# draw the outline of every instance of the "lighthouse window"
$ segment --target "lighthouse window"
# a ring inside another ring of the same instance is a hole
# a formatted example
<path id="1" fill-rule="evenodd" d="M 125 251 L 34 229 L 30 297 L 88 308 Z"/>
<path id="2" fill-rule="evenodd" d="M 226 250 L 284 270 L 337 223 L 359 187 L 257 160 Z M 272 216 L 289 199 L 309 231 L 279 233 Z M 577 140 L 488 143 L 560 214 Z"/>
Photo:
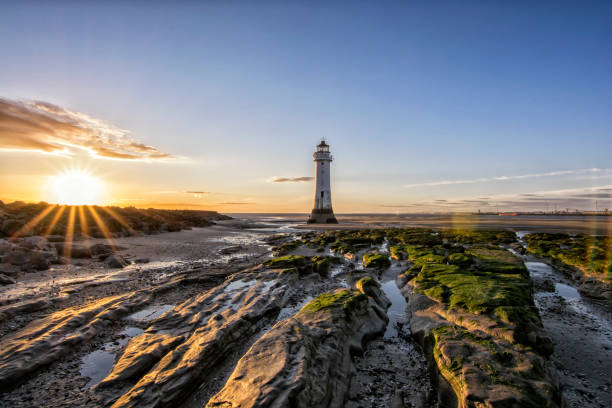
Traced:
<path id="1" fill-rule="evenodd" d="M 323 167 L 325 163 L 323 162 L 321 164 Z"/>
<path id="2" fill-rule="evenodd" d="M 321 191 L 321 198 L 325 197 L 324 196 L 324 191 Z"/>

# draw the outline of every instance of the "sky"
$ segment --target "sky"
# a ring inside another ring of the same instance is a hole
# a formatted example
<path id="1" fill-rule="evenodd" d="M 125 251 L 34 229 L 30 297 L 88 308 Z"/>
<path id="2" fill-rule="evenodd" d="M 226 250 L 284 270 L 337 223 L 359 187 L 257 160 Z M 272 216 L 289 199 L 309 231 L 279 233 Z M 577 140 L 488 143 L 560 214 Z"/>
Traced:
<path id="1" fill-rule="evenodd" d="M 96 203 L 122 206 L 211 209 L 227 212 L 309 212 L 313 204 L 314 148 L 324 136 L 332 151 L 332 200 L 336 213 L 494 211 L 612 208 L 612 2 L 497 2 L 493 1 L 379 2 L 141 2 L 23 2 L 4 2 L 0 19 L 0 200 L 60 202 L 63 190 L 82 184 L 60 177 L 71 172 L 86 173 L 97 179 Z"/>

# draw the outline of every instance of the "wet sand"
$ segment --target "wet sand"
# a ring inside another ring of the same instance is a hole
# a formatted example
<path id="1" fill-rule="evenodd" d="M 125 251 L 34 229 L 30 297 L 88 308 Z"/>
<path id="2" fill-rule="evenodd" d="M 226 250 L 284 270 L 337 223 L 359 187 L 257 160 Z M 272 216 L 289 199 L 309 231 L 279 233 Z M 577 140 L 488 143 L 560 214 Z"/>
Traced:
<path id="1" fill-rule="evenodd" d="M 365 215 L 336 215 L 339 224 L 322 225 L 302 224 L 298 228 L 321 230 L 336 229 L 382 228 L 397 227 L 422 227 L 438 229 L 443 228 L 470 229 L 499 229 L 515 231 L 550 232 L 581 233 L 599 235 L 612 235 L 612 216 L 568 216 L 554 215 L 546 216 L 528 215 L 520 216 L 476 215 L 433 215 L 427 214 L 401 215 L 387 215 L 367 214 Z M 300 220 L 299 216 L 292 216 L 291 219 Z"/>

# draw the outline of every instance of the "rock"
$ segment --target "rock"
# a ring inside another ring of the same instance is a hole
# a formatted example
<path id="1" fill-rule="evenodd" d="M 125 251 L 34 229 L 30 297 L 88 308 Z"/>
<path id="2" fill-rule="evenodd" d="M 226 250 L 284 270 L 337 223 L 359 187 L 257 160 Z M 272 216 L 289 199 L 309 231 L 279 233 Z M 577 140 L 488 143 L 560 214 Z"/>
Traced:
<path id="1" fill-rule="evenodd" d="M 368 276 L 360 279 L 356 282 L 355 286 L 357 290 L 365 295 L 370 297 L 385 311 L 391 304 L 391 302 L 380 288 L 380 284 L 374 279 Z"/>
<path id="2" fill-rule="evenodd" d="M 0 284 L 4 285 L 11 284 L 15 284 L 16 282 L 14 279 L 4 274 L 0 273 Z"/>
<path id="3" fill-rule="evenodd" d="M 20 248 L 18 249 L 14 249 L 4 257 L 4 262 L 13 265 L 21 266 L 29 262 L 29 251 L 24 249 Z"/>
<path id="4" fill-rule="evenodd" d="M 130 264 L 124 259 L 124 258 L 117 254 L 115 254 L 107 257 L 104 261 L 104 263 L 108 266 L 112 268 L 122 268 Z"/>
<path id="5" fill-rule="evenodd" d="M 44 270 L 48 269 L 51 263 L 51 259 L 56 257 L 52 254 L 47 252 L 37 251 L 32 253 L 31 252 L 30 261 L 30 265 L 33 269 L 40 270 Z"/>
<path id="6" fill-rule="evenodd" d="M 35 320 L 22 329 L 3 337 L 0 343 L 0 389 L 15 387 L 20 379 L 32 372 L 58 359 L 83 342 L 92 338 L 101 330 L 105 330 L 108 321 L 116 320 L 127 314 L 134 308 L 150 301 L 153 292 L 149 289 L 133 292 L 123 295 L 104 298 L 84 306 L 64 309 L 41 319 Z M 37 299 L 37 303 L 26 303 L 19 306 L 20 311 L 26 310 L 46 304 L 49 300 Z M 15 314 L 16 305 L 9 305 L 0 314 L 5 315 Z"/>
<path id="7" fill-rule="evenodd" d="M 221 249 L 218 253 L 221 255 L 226 255 L 233 254 L 239 252 L 244 249 L 240 246 L 232 246 L 225 248 Z"/>
<path id="8" fill-rule="evenodd" d="M 107 255 L 109 255 L 115 252 L 113 246 L 105 244 L 97 243 L 99 244 L 90 245 L 89 250 L 92 256 Z"/>
<path id="9" fill-rule="evenodd" d="M 167 351 L 173 349 L 184 340 L 184 336 L 173 336 L 166 334 L 158 334 L 144 333 L 130 340 L 123 354 L 114 366 L 112 372 L 97 386 L 101 388 L 116 382 L 126 380 L 147 371 L 165 355 Z"/>
<path id="10" fill-rule="evenodd" d="M 48 235 L 45 237 L 48 242 L 56 243 L 59 242 L 64 242 L 65 238 L 64 236 L 58 235 Z"/>
<path id="11" fill-rule="evenodd" d="M 112 407 L 149 407 L 172 406 L 186 395 L 226 355 L 242 345 L 246 339 L 258 332 L 275 318 L 286 300 L 286 292 L 297 278 L 297 272 L 293 270 L 276 270 L 255 273 L 250 277 L 234 277 L 234 280 L 197 296 L 166 313 L 153 323 L 146 333 L 152 334 L 169 333 L 175 336 L 184 336 L 186 340 L 170 351 L 126 393 L 116 400 Z M 268 285 L 264 284 L 265 277 L 276 277 Z"/>
<path id="12" fill-rule="evenodd" d="M 47 241 L 45 237 L 37 236 L 30 236 L 32 237 L 27 237 L 22 240 L 20 244 L 20 246 L 30 249 L 43 249 L 46 245 L 47 247 Z"/>
<path id="13" fill-rule="evenodd" d="M 12 235 L 20 229 L 23 225 L 23 223 L 15 219 L 10 218 L 5 220 L 0 224 L 0 233 L 2 233 L 6 236 L 10 236 Z"/>
<path id="14" fill-rule="evenodd" d="M 150 259 L 148 258 L 138 258 L 133 261 L 137 264 L 145 264 L 150 262 Z"/>
<path id="15" fill-rule="evenodd" d="M 541 278 L 534 278 L 533 280 L 534 284 L 534 288 L 538 291 L 545 292 L 554 292 L 555 290 L 555 284 L 551 279 Z"/>
<path id="16" fill-rule="evenodd" d="M 8 263 L 0 263 L 0 273 L 14 278 L 15 277 L 17 276 L 20 270 L 19 268 L 15 266 Z"/>
<path id="17" fill-rule="evenodd" d="M 292 318 L 281 321 L 260 338 L 240 360 L 224 387 L 208 401 L 207 408 L 233 407 L 253 408 L 258 407 L 343 407 L 348 392 L 353 366 L 351 354 L 361 352 L 363 338 L 382 332 L 386 324 L 371 307 L 367 296 L 344 289 L 318 297 L 305 306 Z"/>
<path id="18" fill-rule="evenodd" d="M 91 253 L 88 247 L 81 244 L 69 243 L 55 243 L 54 245 L 59 255 L 63 255 L 68 254 L 70 258 L 91 258 Z"/>

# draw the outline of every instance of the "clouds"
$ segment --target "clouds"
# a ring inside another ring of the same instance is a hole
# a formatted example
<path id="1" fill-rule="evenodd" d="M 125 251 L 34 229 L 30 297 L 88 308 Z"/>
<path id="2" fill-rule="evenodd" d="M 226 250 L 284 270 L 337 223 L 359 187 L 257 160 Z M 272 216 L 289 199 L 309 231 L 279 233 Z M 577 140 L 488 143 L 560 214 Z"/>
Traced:
<path id="1" fill-rule="evenodd" d="M 71 154 L 72 149 L 80 149 L 88 151 L 92 156 L 105 159 L 150 161 L 170 158 L 173 156 L 163 152 L 154 147 L 143 144 L 133 138 L 128 131 L 117 128 L 100 120 L 79 112 L 71 111 L 53 104 L 41 101 L 17 101 L 0 98 L 0 150 L 11 150 L 32 151 L 48 153 Z"/>
<path id="2" fill-rule="evenodd" d="M 396 210 L 407 209 L 412 212 L 422 211 L 427 212 L 471 212 L 481 209 L 485 211 L 550 211 L 554 209 L 563 210 L 591 210 L 607 208 L 612 208 L 612 190 L 609 185 L 604 186 L 578 188 L 561 190 L 553 190 L 513 194 L 502 194 L 485 197 L 457 199 L 435 199 L 416 202 L 409 202 L 389 204 L 381 204 L 380 207 L 398 209 Z"/>
<path id="3" fill-rule="evenodd" d="M 300 182 L 306 182 L 311 181 L 315 178 L 311 177 L 300 177 L 290 178 L 283 177 L 279 178 L 274 178 L 270 181 L 275 183 L 288 182 L 293 182 L 291 183 Z"/>
<path id="4" fill-rule="evenodd" d="M 507 181 L 529 179 L 533 178 L 561 176 L 583 174 L 597 174 L 610 175 L 609 173 L 612 169 L 606 169 L 592 168 L 590 169 L 582 169 L 568 170 L 554 171 L 543 173 L 526 174 L 522 175 L 504 176 L 488 177 L 484 178 L 457 180 L 446 180 L 422 183 L 410 184 L 402 186 L 404 188 L 409 188 L 428 187 L 452 185 L 471 184 L 500 181 Z"/>

